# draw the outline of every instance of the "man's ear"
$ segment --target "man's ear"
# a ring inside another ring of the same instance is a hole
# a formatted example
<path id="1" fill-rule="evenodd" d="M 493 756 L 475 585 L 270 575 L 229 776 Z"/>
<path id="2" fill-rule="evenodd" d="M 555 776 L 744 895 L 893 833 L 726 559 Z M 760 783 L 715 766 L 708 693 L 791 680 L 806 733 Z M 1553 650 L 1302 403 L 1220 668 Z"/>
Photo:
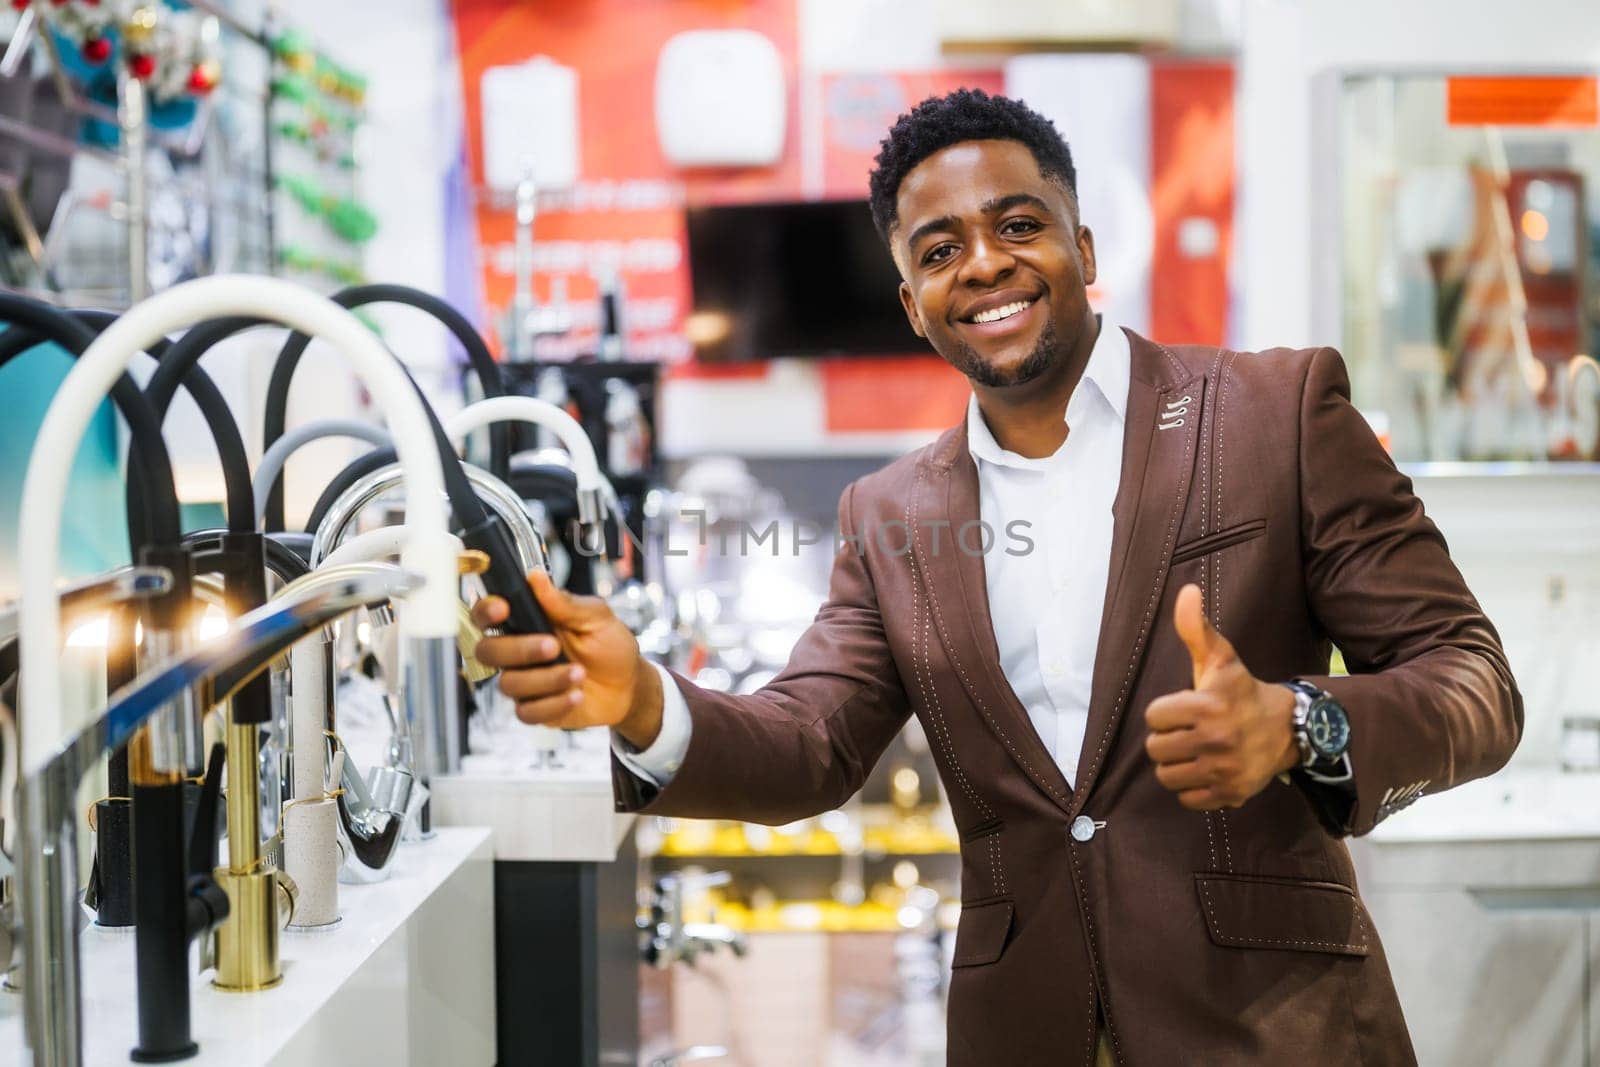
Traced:
<path id="1" fill-rule="evenodd" d="M 899 287 L 899 294 L 904 311 L 911 327 L 918 337 L 926 339 L 926 333 L 922 325 L 921 319 L 908 283 L 902 281 Z"/>
<path id="2" fill-rule="evenodd" d="M 1082 276 L 1084 285 L 1089 286 L 1095 282 L 1097 273 L 1093 235 L 1090 229 L 1085 226 L 1078 226 L 1076 241 L 1082 264 Z"/>

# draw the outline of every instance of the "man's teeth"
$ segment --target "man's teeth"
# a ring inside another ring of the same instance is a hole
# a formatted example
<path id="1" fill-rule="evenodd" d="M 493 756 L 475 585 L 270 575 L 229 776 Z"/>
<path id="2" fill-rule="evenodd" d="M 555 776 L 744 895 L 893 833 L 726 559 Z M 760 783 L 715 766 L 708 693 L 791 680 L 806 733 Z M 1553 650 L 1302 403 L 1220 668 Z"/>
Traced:
<path id="1" fill-rule="evenodd" d="M 1032 300 L 1015 302 L 979 313 L 972 317 L 972 321 L 979 324 L 995 322 L 1009 317 L 1024 310 L 1031 305 Z"/>

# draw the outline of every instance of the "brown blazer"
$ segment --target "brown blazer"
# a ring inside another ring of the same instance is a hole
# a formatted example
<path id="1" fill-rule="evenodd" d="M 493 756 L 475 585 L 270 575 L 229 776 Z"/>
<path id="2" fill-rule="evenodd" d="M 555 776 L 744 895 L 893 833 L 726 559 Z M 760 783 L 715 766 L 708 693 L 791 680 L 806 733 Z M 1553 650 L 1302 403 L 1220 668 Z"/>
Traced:
<path id="1" fill-rule="evenodd" d="M 1078 785 L 1070 789 L 1001 671 L 982 557 L 930 543 L 931 523 L 978 517 L 978 478 L 963 426 L 847 488 L 840 504 L 841 529 L 860 538 L 861 554 L 847 542 L 835 560 L 829 597 L 781 675 L 750 697 L 709 692 L 678 679 L 692 714 L 693 736 L 681 769 L 659 793 L 616 766 L 618 809 L 779 824 L 835 808 L 853 793 L 910 713 L 924 724 L 962 840 L 962 903 L 948 1003 L 948 1063 L 967 1066 L 1094 1063 L 1097 1016 L 1121 1064 L 1390 1064 L 1415 1062 L 1406 1025 L 1341 834 L 1362 834 L 1414 796 L 1489 774 L 1507 762 L 1521 734 L 1522 704 L 1497 635 L 1450 560 L 1443 539 L 1350 400 L 1344 363 L 1332 349 L 1247 353 L 1156 344 L 1131 334 L 1131 383 L 1108 583 Z M 1331 691 L 1350 713 L 1357 802 L 1345 825 L 1330 826 L 1300 787 L 1276 782 L 1237 810 L 1191 813 L 1159 784 L 1144 750 L 1144 709 L 1153 698 L 1191 685 L 1189 657 L 1170 623 L 1177 589 L 1198 582 L 1210 617 L 1260 679 L 1304 678 Z M 1351 677 L 1328 678 L 1331 645 L 1342 649 Z M 1084 815 L 1097 831 L 1080 841 L 1068 829 Z"/>

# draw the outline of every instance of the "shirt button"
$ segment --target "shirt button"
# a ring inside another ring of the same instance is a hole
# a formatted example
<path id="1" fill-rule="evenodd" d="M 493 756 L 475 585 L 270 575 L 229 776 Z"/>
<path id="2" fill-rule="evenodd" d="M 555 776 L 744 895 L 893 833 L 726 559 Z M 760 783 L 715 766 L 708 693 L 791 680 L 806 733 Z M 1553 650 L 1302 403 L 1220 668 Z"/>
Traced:
<path id="1" fill-rule="evenodd" d="M 1092 839 L 1096 832 L 1095 822 L 1087 816 L 1081 815 L 1073 820 L 1070 829 L 1071 838 L 1081 843 Z"/>

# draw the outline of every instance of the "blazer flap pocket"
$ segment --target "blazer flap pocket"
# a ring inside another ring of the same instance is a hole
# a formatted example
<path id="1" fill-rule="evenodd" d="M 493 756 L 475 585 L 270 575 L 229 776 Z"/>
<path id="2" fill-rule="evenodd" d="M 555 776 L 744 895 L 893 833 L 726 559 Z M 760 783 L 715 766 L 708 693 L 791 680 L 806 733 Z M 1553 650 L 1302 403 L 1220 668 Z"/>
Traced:
<path id="1" fill-rule="evenodd" d="M 1267 526 L 1265 519 L 1253 519 L 1201 536 L 1179 545 L 1173 550 L 1172 565 L 1251 540 L 1261 535 Z"/>
<path id="2" fill-rule="evenodd" d="M 1338 883 L 1298 879 L 1240 875 L 1196 874 L 1197 888 L 1211 939 L 1221 946 L 1315 952 L 1364 957 L 1369 955 L 1372 938 L 1371 925 L 1360 902 L 1351 889 Z"/>
<path id="3" fill-rule="evenodd" d="M 1002 955 L 1013 919 L 1013 903 L 1007 899 L 963 906 L 960 916 L 952 966 L 958 967 L 994 963 Z"/>

